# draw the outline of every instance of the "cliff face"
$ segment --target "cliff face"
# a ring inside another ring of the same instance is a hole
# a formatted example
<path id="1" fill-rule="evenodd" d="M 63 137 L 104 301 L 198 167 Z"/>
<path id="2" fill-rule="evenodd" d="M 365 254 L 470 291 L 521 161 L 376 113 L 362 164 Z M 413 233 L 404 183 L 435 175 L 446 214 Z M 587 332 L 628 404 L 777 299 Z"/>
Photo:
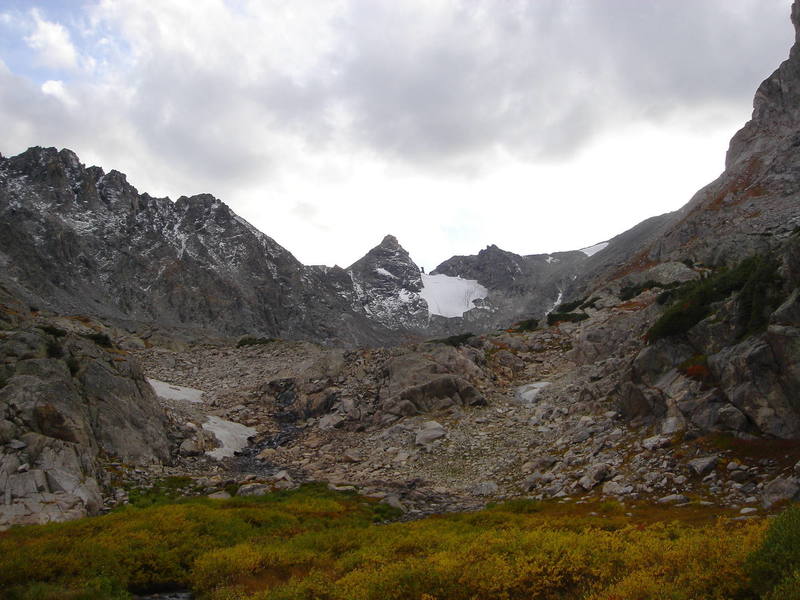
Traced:
<path id="1" fill-rule="evenodd" d="M 170 462 L 168 420 L 138 365 L 121 351 L 94 344 L 86 326 L 82 335 L 18 316 L 28 312 L 0 293 L 0 456 L 0 531 L 16 524 L 41 523 L 66 520 L 97 513 L 103 506 L 102 490 L 109 491 L 110 475 L 104 466 L 110 460 L 135 465 Z"/>

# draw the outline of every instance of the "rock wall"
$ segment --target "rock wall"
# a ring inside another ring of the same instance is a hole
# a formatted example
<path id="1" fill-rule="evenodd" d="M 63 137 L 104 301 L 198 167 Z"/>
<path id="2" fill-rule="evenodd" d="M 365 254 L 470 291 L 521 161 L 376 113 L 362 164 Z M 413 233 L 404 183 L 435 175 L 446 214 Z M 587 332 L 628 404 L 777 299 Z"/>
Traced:
<path id="1" fill-rule="evenodd" d="M 65 520 L 96 513 L 102 506 L 101 489 L 107 478 L 99 459 L 111 459 L 130 464 L 145 464 L 169 460 L 166 419 L 150 387 L 136 364 L 123 354 L 110 348 L 103 348 L 86 338 L 54 329 L 47 331 L 29 325 L 15 330 L 0 332 L 0 494 L 0 529 L 16 524 Z"/>

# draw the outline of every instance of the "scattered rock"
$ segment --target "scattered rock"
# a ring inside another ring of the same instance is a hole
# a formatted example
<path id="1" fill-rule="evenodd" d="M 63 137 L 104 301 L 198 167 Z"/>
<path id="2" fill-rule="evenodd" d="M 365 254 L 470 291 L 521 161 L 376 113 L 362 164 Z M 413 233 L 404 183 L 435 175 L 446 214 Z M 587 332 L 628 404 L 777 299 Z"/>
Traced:
<path id="1" fill-rule="evenodd" d="M 240 486 L 237 492 L 237 496 L 242 496 L 246 497 L 251 496 L 262 496 L 270 492 L 272 488 L 269 485 L 257 483 L 251 483 Z"/>
<path id="2" fill-rule="evenodd" d="M 718 456 L 713 455 L 690 460 L 688 463 L 691 469 L 699 476 L 704 476 L 712 472 L 719 460 Z"/>
<path id="3" fill-rule="evenodd" d="M 446 436 L 446 431 L 442 425 L 435 421 L 429 421 L 422 424 L 415 437 L 415 444 L 421 446 L 430 446 L 435 441 Z"/>
<path id="4" fill-rule="evenodd" d="M 658 500 L 658 503 L 663 504 L 684 504 L 689 502 L 689 498 L 684 495 L 680 494 L 672 494 L 663 497 Z"/>
<path id="5" fill-rule="evenodd" d="M 492 496 L 497 494 L 499 490 L 497 483 L 493 481 L 485 481 L 475 485 L 470 492 L 478 496 Z"/>
<path id="6" fill-rule="evenodd" d="M 767 509 L 779 503 L 796 500 L 800 497 L 800 482 L 796 479 L 779 477 L 765 484 L 762 496 L 762 506 Z"/>
<path id="7" fill-rule="evenodd" d="M 209 494 L 207 497 L 211 499 L 227 499 L 231 498 L 231 495 L 226 491 L 222 490 Z"/>

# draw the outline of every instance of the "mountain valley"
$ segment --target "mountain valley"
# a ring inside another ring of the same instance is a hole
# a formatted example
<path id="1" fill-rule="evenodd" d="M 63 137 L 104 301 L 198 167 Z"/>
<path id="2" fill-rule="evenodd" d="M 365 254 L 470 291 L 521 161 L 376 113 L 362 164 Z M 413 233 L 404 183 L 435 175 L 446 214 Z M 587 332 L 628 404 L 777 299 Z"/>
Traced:
<path id="1" fill-rule="evenodd" d="M 121 173 L 83 165 L 71 150 L 36 147 L 0 161 L 0 532 L 0 544 L 44 524 L 80 520 L 103 523 L 148 510 L 252 509 L 300 497 L 291 535 L 304 531 L 303 503 L 335 506 L 313 515 L 369 513 L 376 521 L 412 522 L 410 531 L 471 518 L 519 525 L 527 511 L 590 518 L 590 535 L 643 531 L 649 510 L 659 515 L 658 544 L 671 539 L 670 521 L 735 532 L 752 551 L 773 516 L 800 499 L 800 106 L 800 42 L 755 95 L 753 119 L 732 139 L 724 172 L 678 211 L 649 219 L 605 243 L 572 252 L 521 256 L 492 245 L 472 256 L 453 256 L 426 275 L 392 234 L 347 268 L 303 264 L 212 195 L 156 199 L 135 189 Z M 232 536 L 161 579 L 97 594 L 107 598 L 191 588 L 200 598 L 383 598 L 383 588 L 348 587 L 349 570 L 370 563 L 363 556 L 344 567 L 313 563 L 307 547 L 287 560 Z M 649 562 L 638 582 L 617 573 L 533 597 L 618 598 L 710 597 L 707 587 L 683 596 L 679 576 L 665 584 Z M 312 584 L 291 596 L 295 576 L 314 574 L 336 572 L 337 595 L 323 596 Z M 524 592 L 481 592 L 477 583 L 464 598 L 522 598 Z M 335 555 L 351 548 L 329 531 L 318 544 Z M 663 597 L 647 588 L 648 577 L 679 590 Z M 252 566 L 247 573 L 223 574 L 237 560 Z M 800 36 L 800 3 L 794 2 L 791 19 Z M 414 598 L 459 597 L 418 589 Z M 747 588 L 717 597 L 756 598 Z M 740 556 L 729 577 L 736 580 L 746 559 Z M 0 585 L 28 585 L 0 574 Z M 516 514 L 503 521 L 493 509 Z"/>

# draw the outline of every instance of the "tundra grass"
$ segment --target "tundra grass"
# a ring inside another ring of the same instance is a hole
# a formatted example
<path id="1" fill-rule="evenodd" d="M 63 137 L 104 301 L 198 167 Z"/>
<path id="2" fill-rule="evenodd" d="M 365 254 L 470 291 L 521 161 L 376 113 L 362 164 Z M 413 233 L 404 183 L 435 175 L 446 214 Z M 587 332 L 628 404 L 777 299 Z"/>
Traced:
<path id="1" fill-rule="evenodd" d="M 711 510 L 653 509 L 644 505 L 637 510 L 611 501 L 572 505 L 516 500 L 475 512 L 432 517 L 411 522 L 384 523 L 389 508 L 352 494 L 339 494 L 315 485 L 264 497 L 221 500 L 196 499 L 175 504 L 120 510 L 105 516 L 67 523 L 14 529 L 0 535 L 0 598 L 11 600 L 97 599 L 130 598 L 130 594 L 172 589 L 191 589 L 199 599 L 442 600 L 587 599 L 708 599 L 774 597 L 774 586 L 790 587 L 800 565 L 796 547 L 800 537 L 795 510 L 775 534 L 764 518 L 740 522 L 711 518 Z"/>

